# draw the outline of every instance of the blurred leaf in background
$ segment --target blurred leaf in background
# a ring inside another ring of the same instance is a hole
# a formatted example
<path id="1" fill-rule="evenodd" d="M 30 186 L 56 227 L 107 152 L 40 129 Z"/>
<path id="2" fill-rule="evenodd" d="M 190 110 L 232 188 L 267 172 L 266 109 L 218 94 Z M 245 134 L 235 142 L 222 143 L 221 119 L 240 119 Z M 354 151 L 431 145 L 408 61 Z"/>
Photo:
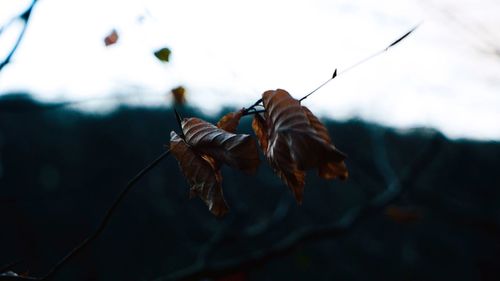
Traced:
<path id="1" fill-rule="evenodd" d="M 113 45 L 118 41 L 119 37 L 119 36 L 116 30 L 114 29 L 104 38 L 104 42 L 106 47 L 112 45 Z"/>
<path id="2" fill-rule="evenodd" d="M 169 62 L 170 57 L 171 53 L 171 51 L 169 48 L 165 47 L 154 52 L 154 54 L 160 61 L 165 62 Z"/>
<path id="3" fill-rule="evenodd" d="M 181 106 L 186 104 L 186 90 L 183 86 L 179 86 L 171 90 L 171 92 L 173 99 L 175 105 Z"/>
<path id="4" fill-rule="evenodd" d="M 421 211 L 416 208 L 402 206 L 398 206 L 392 205 L 385 208 L 385 215 L 392 220 L 398 223 L 410 223 L 418 221 L 422 219 L 423 215 Z"/>

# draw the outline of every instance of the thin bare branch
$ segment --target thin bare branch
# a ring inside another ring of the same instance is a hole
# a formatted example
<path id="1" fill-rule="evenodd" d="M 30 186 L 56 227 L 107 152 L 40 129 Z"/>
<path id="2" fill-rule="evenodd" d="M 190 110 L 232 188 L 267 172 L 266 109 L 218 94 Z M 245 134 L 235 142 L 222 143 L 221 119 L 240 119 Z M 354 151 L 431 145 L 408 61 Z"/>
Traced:
<path id="1" fill-rule="evenodd" d="M 383 209 L 389 204 L 398 198 L 403 191 L 403 187 L 408 188 L 418 177 L 424 170 L 424 168 L 436 155 L 442 143 L 440 137 L 434 137 L 413 162 L 406 167 L 400 179 L 391 177 L 384 192 L 374 197 L 366 206 L 354 207 L 339 220 L 333 223 L 319 227 L 315 226 L 309 226 L 297 229 L 275 244 L 262 248 L 248 254 L 238 257 L 232 257 L 220 262 L 214 262 L 210 264 L 204 264 L 198 263 L 167 276 L 155 279 L 155 281 L 172 280 L 199 280 L 205 278 L 215 278 L 228 275 L 235 272 L 249 270 L 274 258 L 285 255 L 289 253 L 298 247 L 310 241 L 316 241 L 324 239 L 332 239 L 343 235 L 349 232 L 360 223 Z M 385 170 L 388 166 L 381 168 L 381 172 L 385 173 Z"/>
<path id="2" fill-rule="evenodd" d="M 247 108 L 243 110 L 243 116 L 248 115 L 249 111 L 254 110 L 256 106 L 257 106 L 262 103 L 262 98 L 258 100 L 254 103 L 254 104 Z"/>
<path id="3" fill-rule="evenodd" d="M 23 29 L 21 31 L 14 45 L 11 50 L 7 55 L 3 62 L 0 62 L 0 71 L 8 64 L 9 64 L 12 58 L 19 46 L 25 34 L 25 32 L 28 26 L 29 21 L 32 11 L 34 7 L 37 2 L 37 0 L 33 0 L 33 1 L 26 11 L 21 14 L 18 18 L 24 21 Z"/>
<path id="4" fill-rule="evenodd" d="M 141 178 L 162 161 L 165 157 L 169 155 L 170 150 L 166 150 L 131 179 L 120 193 L 107 211 L 103 217 L 101 222 L 95 231 L 74 248 L 53 266 L 45 276 L 41 277 L 21 276 L 7 275 L 6 273 L 0 274 L 0 281 L 9 280 L 36 280 L 45 281 L 52 280 L 54 276 L 58 273 L 58 271 L 74 257 L 84 250 L 90 243 L 98 238 L 108 225 L 116 209 L 120 204 L 131 189 Z"/>
<path id="5" fill-rule="evenodd" d="M 248 111 L 241 115 L 243 116 L 252 115 L 262 113 L 266 111 L 265 109 L 259 109 L 261 110 L 253 109 L 255 110 Z"/>
<path id="6" fill-rule="evenodd" d="M 335 69 L 333 74 L 332 77 L 327 80 L 320 85 L 308 94 L 303 97 L 299 100 L 300 102 L 308 97 L 324 86 L 336 77 L 337 77 L 337 69 Z"/>
<path id="7" fill-rule="evenodd" d="M 285 219 L 288 213 L 293 202 L 287 194 L 282 196 L 271 215 L 265 220 L 259 223 L 252 225 L 248 227 L 243 230 L 243 235 L 247 238 L 252 237 L 266 233 L 269 229 Z"/>
<path id="8" fill-rule="evenodd" d="M 335 69 L 334 73 L 331 78 L 330 78 L 324 82 L 319 86 L 311 92 L 300 99 L 299 101 L 301 101 L 305 99 L 324 86 L 341 74 L 344 74 L 350 70 L 380 55 L 399 43 L 417 29 L 420 24 L 418 24 L 386 47 L 362 59 L 341 71 L 340 70 L 337 74 L 337 69 Z"/>

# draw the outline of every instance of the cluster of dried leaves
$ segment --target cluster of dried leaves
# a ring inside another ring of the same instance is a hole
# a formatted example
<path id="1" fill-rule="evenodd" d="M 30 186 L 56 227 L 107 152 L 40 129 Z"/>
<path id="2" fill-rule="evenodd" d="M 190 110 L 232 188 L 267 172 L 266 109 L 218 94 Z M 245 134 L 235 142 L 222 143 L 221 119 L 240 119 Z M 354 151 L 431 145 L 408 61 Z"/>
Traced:
<path id="1" fill-rule="evenodd" d="M 252 126 L 265 157 L 275 172 L 290 189 L 298 202 L 302 203 L 306 170 L 317 169 L 319 176 L 325 179 L 333 179 L 338 178 L 343 180 L 348 177 L 348 172 L 344 162 L 346 156 L 333 145 L 326 128 L 312 112 L 284 90 L 279 89 L 263 92 L 262 101 L 265 112 L 254 114 Z M 222 216 L 229 210 L 223 195 L 222 186 L 222 176 L 220 170 L 222 163 L 251 174 L 255 173 L 259 164 L 259 156 L 255 139 L 246 134 L 235 134 L 240 118 L 248 111 L 242 110 L 227 114 L 215 126 L 198 118 L 188 118 L 181 121 L 182 132 L 179 136 L 175 131 L 171 132 L 170 148 L 171 152 L 178 161 L 181 169 L 191 188 L 190 196 L 199 196 L 206 204 L 211 212 L 217 216 Z"/>

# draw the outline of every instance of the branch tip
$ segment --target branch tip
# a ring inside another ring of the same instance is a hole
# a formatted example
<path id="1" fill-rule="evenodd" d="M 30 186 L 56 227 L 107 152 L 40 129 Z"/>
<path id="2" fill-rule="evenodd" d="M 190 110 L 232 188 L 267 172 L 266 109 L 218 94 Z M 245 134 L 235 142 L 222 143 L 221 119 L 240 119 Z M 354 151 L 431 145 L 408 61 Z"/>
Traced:
<path id="1" fill-rule="evenodd" d="M 399 43 L 408 36 L 419 27 L 421 23 L 419 23 L 399 38 L 392 43 L 387 47 L 385 48 L 385 52 L 386 51 L 390 48 L 398 44 Z"/>

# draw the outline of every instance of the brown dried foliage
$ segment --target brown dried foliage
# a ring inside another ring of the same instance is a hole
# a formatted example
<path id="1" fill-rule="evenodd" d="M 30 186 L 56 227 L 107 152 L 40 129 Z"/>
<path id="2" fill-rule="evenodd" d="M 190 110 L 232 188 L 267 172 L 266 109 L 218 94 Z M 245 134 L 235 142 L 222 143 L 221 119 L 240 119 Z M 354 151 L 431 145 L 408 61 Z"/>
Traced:
<path id="1" fill-rule="evenodd" d="M 119 37 L 119 36 L 116 30 L 114 29 L 104 38 L 104 42 L 105 46 L 108 46 L 113 45 L 118 41 Z"/>
<path id="2" fill-rule="evenodd" d="M 338 161 L 323 162 L 318 168 L 318 172 L 319 176 L 325 179 L 334 179 L 338 177 L 342 180 L 347 179 L 348 175 L 348 171 L 343 160 L 347 157 L 343 153 L 338 150 L 334 146 L 326 128 L 312 112 L 306 107 L 302 105 L 302 108 L 305 112 L 312 127 L 323 141 L 330 144 L 339 154 L 337 159 Z"/>
<path id="3" fill-rule="evenodd" d="M 184 87 L 180 86 L 171 90 L 171 95 L 172 93 L 173 100 L 176 105 L 181 106 L 186 104 L 186 91 Z"/>
<path id="4" fill-rule="evenodd" d="M 207 155 L 201 155 L 198 153 L 188 144 L 174 132 L 171 131 L 170 150 L 173 156 L 177 159 L 181 170 L 190 185 L 190 197 L 199 196 L 205 203 L 211 212 L 216 216 L 223 216 L 228 210 L 228 208 L 224 198 L 221 185 L 222 181 L 222 177 L 219 169 L 215 165 L 215 160 Z"/>
<path id="5" fill-rule="evenodd" d="M 187 118 L 182 121 L 182 129 L 187 143 L 203 154 L 209 155 L 215 159 L 218 165 L 224 163 L 231 167 L 242 170 L 248 173 L 254 173 L 259 165 L 259 160 L 256 142 L 250 135 L 244 134 L 236 134 L 228 132 L 198 118 Z"/>
<path id="6" fill-rule="evenodd" d="M 218 121 L 217 126 L 219 128 L 231 133 L 235 133 L 237 128 L 239 124 L 239 122 L 243 114 L 244 110 L 245 109 L 242 109 L 236 112 L 231 112 L 225 115 Z"/>
<path id="7" fill-rule="evenodd" d="M 213 214 L 217 216 L 222 216 L 229 210 L 223 196 L 222 187 L 222 176 L 220 170 L 220 165 L 225 164 L 248 173 L 254 173 L 259 165 L 259 159 L 255 140 L 248 135 L 242 134 L 234 134 L 226 131 L 198 118 L 186 118 L 181 123 L 184 139 L 178 136 L 175 132 L 171 132 L 170 148 L 190 186 L 190 196 L 199 196 L 205 203 Z"/>
<path id="8" fill-rule="evenodd" d="M 301 106 L 299 101 L 290 96 L 285 90 L 278 89 L 274 91 L 266 91 L 263 95 L 263 103 L 266 110 L 263 116 L 255 115 L 252 126 L 259 140 L 262 149 L 271 166 L 280 178 L 289 186 L 298 202 L 302 202 L 306 170 L 316 168 L 321 177 L 327 179 L 341 178 L 346 180 L 348 173 L 344 161 L 346 156 L 332 145 L 326 127 L 305 107 Z"/>
<path id="9" fill-rule="evenodd" d="M 253 129 L 266 158 L 275 172 L 289 187 L 299 203 L 303 200 L 306 170 L 317 169 L 319 176 L 325 179 L 345 179 L 349 176 L 344 161 L 346 156 L 334 146 L 326 128 L 312 112 L 284 90 L 266 91 L 262 99 L 265 110 L 263 115 L 255 114 L 252 124 Z M 228 209 L 222 194 L 220 166 L 224 164 L 248 173 L 254 173 L 259 165 L 256 141 L 247 134 L 235 134 L 238 124 L 246 110 L 242 109 L 238 111 L 227 114 L 220 119 L 216 126 L 198 118 L 188 118 L 181 121 L 183 139 L 172 131 L 171 138 L 171 149 L 191 187 L 191 196 L 197 195 L 208 205 L 211 212 L 218 216 L 224 215 Z"/>

